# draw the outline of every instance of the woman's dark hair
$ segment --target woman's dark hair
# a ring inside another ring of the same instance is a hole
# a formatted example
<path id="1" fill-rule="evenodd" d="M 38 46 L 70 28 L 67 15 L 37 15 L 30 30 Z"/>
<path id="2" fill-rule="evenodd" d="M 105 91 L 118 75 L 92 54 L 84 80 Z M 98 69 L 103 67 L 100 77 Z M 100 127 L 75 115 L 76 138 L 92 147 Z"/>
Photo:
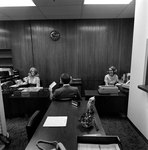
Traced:
<path id="1" fill-rule="evenodd" d="M 117 69 L 113 66 L 109 67 L 109 69 L 111 69 L 115 75 L 117 73 Z"/>

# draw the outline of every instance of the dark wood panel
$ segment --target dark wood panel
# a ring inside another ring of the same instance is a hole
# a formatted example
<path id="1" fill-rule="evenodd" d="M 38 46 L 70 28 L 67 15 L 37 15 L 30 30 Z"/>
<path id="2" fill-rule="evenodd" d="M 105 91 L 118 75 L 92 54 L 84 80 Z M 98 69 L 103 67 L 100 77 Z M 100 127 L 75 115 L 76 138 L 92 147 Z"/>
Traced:
<path id="1" fill-rule="evenodd" d="M 134 22 L 130 19 L 125 19 L 121 20 L 121 38 L 120 47 L 120 51 L 118 59 L 118 61 L 120 65 L 118 67 L 119 75 L 121 78 L 121 76 L 124 72 L 128 73 L 126 72 L 130 72 L 131 64 L 132 47 L 133 33 L 133 24 Z"/>
<path id="2" fill-rule="evenodd" d="M 6 22 L 4 22 L 0 21 L 0 49 L 11 49 L 10 33 L 10 31 L 9 27 L 10 25 Z"/>
<path id="3" fill-rule="evenodd" d="M 13 58 L 13 65 L 15 69 L 19 69 L 20 75 L 22 77 L 27 76 L 28 74 L 29 69 L 33 66 L 34 66 L 32 54 L 32 40 L 30 26 L 30 22 L 28 21 L 19 21 L 15 22 L 10 22 L 10 31 L 11 35 L 10 37 L 12 50 Z"/>
<path id="4" fill-rule="evenodd" d="M 13 64 L 15 68 L 20 70 L 22 77 L 27 75 L 29 68 L 33 66 L 37 68 L 44 87 L 47 86 L 54 80 L 58 83 L 60 75 L 64 72 L 67 72 L 74 77 L 78 77 L 82 78 L 83 84 L 89 89 L 95 89 L 99 83 L 103 83 L 104 76 L 107 72 L 108 66 L 114 65 L 118 69 L 118 73 L 119 77 L 125 72 L 129 72 L 130 70 L 132 48 L 133 26 L 133 19 L 103 19 L 97 20 L 67 20 L 29 21 L 24 21 L 0 22 L 0 27 L 5 31 L 6 29 L 7 33 L 3 32 L 4 40 L 0 39 L 0 48 L 12 48 L 13 58 Z M 53 41 L 50 37 L 50 33 L 52 30 L 56 30 L 60 32 L 60 39 L 57 41 Z"/>

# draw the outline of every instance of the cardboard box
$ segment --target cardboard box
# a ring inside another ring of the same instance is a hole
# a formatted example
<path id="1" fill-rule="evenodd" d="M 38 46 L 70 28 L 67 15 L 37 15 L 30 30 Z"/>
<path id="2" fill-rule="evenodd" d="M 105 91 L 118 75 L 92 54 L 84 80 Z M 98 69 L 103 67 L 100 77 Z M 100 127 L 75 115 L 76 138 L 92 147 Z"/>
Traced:
<path id="1" fill-rule="evenodd" d="M 107 150 L 105 149 L 114 150 L 123 150 L 122 147 L 120 140 L 118 136 L 96 136 L 88 135 L 86 136 L 78 136 L 77 138 L 77 142 L 78 146 L 77 150 L 86 150 L 94 148 L 97 150 Z"/>

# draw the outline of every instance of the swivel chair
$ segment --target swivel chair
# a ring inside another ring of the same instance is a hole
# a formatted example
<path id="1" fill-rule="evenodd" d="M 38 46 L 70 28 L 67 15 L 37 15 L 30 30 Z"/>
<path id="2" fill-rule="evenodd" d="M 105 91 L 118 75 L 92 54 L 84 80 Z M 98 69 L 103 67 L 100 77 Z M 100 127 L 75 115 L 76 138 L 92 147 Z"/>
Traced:
<path id="1" fill-rule="evenodd" d="M 26 126 L 26 130 L 28 139 L 28 143 L 29 142 L 36 130 L 42 118 L 42 116 L 40 110 L 36 110 L 31 116 L 28 121 Z"/>

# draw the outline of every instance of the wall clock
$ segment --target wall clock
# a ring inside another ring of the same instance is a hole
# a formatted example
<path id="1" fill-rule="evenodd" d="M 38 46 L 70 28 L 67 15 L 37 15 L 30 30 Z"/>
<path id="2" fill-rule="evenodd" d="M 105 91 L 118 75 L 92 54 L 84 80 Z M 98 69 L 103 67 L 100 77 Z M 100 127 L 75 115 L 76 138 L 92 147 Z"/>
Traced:
<path id="1" fill-rule="evenodd" d="M 51 30 L 50 36 L 52 40 L 57 41 L 60 37 L 60 33 L 57 31 L 53 30 L 52 32 Z"/>

